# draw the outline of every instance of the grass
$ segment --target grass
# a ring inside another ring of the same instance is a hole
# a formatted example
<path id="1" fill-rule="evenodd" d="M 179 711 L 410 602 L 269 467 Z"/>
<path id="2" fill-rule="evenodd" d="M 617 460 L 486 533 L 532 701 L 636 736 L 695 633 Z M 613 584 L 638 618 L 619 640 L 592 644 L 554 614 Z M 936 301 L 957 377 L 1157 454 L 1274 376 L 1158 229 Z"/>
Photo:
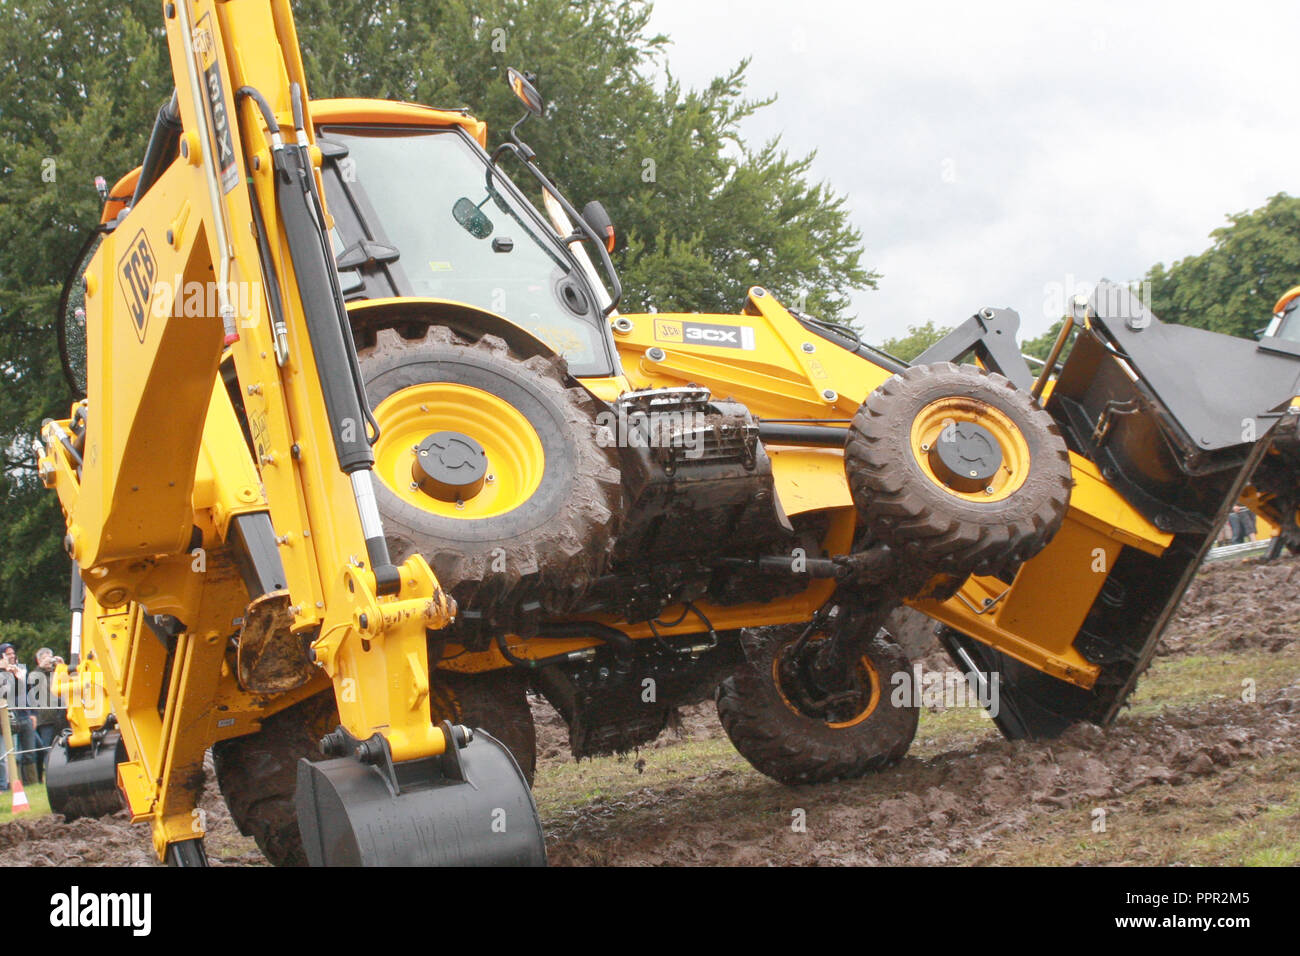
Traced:
<path id="1" fill-rule="evenodd" d="M 1295 792 L 1294 781 L 1300 773 L 1300 755 L 1292 753 L 1258 759 L 1245 768 L 1174 788 L 1147 785 L 1121 798 L 1107 801 L 1106 833 L 1091 833 L 1092 822 L 1088 808 L 1039 816 L 1031 829 L 1008 837 L 991 850 L 969 854 L 962 862 L 1022 866 L 1056 866 L 1083 863 L 1102 865 L 1294 866 L 1300 863 L 1300 793 Z"/>
<path id="2" fill-rule="evenodd" d="M 18 815 L 20 819 L 32 819 L 47 815 L 51 812 L 44 784 L 28 784 L 23 787 L 30 805 L 30 809 Z M 0 791 L 0 824 L 7 823 L 14 819 L 14 815 L 12 811 L 12 793 L 8 791 Z"/>
<path id="3" fill-rule="evenodd" d="M 1136 715 L 1158 713 L 1165 707 L 1175 707 L 1218 700 L 1241 700 L 1244 680 L 1254 680 L 1256 696 L 1261 698 L 1290 684 L 1300 672 L 1297 652 L 1272 653 L 1260 650 L 1203 655 L 1197 654 L 1159 658 L 1139 683 L 1129 713 Z"/>

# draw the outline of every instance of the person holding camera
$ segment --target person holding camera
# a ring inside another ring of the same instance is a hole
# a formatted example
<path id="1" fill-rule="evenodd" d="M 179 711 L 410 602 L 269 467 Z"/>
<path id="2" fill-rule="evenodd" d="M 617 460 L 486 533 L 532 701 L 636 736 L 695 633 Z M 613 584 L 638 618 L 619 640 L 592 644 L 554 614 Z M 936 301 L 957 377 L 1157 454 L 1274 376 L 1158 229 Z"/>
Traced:
<path id="1" fill-rule="evenodd" d="M 57 707 L 53 687 L 54 670 L 64 660 L 47 647 L 37 649 L 35 657 L 36 668 L 29 677 L 28 690 L 28 703 L 34 706 L 36 747 L 35 760 L 38 782 L 43 782 L 45 768 L 50 747 L 67 725 L 65 712 Z"/>
<path id="2" fill-rule="evenodd" d="M 12 689 L 8 695 L 12 727 L 14 731 L 18 765 L 24 784 L 37 783 L 37 772 L 35 759 L 36 737 L 36 714 L 25 707 L 27 692 L 27 668 L 17 658 L 14 646 L 4 642 L 0 647 L 0 668 L 7 676 L 6 682 Z"/>

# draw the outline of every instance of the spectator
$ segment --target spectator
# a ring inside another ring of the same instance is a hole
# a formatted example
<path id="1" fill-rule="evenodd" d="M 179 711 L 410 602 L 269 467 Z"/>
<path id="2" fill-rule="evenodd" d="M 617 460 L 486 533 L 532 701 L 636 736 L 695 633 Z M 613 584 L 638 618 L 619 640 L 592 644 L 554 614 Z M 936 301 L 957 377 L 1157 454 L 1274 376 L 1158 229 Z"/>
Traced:
<path id="1" fill-rule="evenodd" d="M 0 645 L 0 698 L 8 704 L 8 712 L 12 734 L 11 736 L 13 747 L 17 750 L 19 726 L 16 714 L 17 694 L 17 683 L 15 677 L 16 668 L 9 663 L 5 655 L 12 645 L 5 643 Z M 9 764 L 7 752 L 0 760 L 0 790 L 7 791 L 10 785 L 8 772 Z"/>
<path id="2" fill-rule="evenodd" d="M 1255 516 L 1250 510 L 1237 504 L 1233 510 L 1229 518 L 1232 529 L 1232 544 L 1239 544 L 1254 540 L 1256 531 Z"/>
<path id="3" fill-rule="evenodd" d="M 16 651 L 11 643 L 0 644 L 0 653 L 3 657 L 2 667 L 10 676 L 15 693 L 10 696 L 11 717 L 16 725 L 16 738 L 17 760 L 24 784 L 37 783 L 37 772 L 35 760 L 36 737 L 35 732 L 36 714 L 25 707 L 28 674 L 26 666 L 17 660 Z"/>
<path id="4" fill-rule="evenodd" d="M 67 725 L 65 712 L 58 708 L 53 689 L 53 678 L 56 665 L 63 663 L 63 659 L 55 655 L 49 647 L 38 648 L 35 656 L 36 670 L 29 678 L 28 702 L 39 709 L 35 709 L 36 761 L 38 782 L 43 782 L 47 755 L 53 742 Z"/>

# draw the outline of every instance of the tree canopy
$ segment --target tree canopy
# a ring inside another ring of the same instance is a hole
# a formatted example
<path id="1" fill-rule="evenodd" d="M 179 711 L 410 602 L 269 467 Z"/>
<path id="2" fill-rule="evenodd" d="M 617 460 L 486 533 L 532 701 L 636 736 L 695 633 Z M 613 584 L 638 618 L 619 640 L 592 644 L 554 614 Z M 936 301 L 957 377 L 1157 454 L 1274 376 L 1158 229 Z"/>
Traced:
<path id="1" fill-rule="evenodd" d="M 1212 231 L 1213 246 L 1201 253 L 1179 260 L 1169 267 L 1157 263 L 1145 276 L 1150 285 L 1151 309 L 1161 320 L 1249 338 L 1268 324 L 1275 302 L 1291 287 L 1300 283 L 1300 200 L 1279 192 L 1258 209 L 1229 216 L 1229 224 Z"/>
<path id="2" fill-rule="evenodd" d="M 912 361 L 923 352 L 952 331 L 952 327 L 936 326 L 933 320 L 927 320 L 924 324 L 917 326 L 909 326 L 906 335 L 885 340 L 880 347 L 891 355 L 908 362 Z"/>

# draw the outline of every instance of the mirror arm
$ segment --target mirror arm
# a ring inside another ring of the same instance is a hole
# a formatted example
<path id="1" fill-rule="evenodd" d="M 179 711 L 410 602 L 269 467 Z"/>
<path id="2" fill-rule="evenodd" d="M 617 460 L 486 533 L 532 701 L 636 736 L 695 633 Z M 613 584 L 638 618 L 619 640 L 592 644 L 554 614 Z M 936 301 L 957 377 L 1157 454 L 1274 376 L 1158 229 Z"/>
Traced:
<path id="1" fill-rule="evenodd" d="M 535 159 L 536 155 L 534 151 L 521 139 L 517 132 L 519 128 L 528 118 L 530 114 L 526 111 L 525 114 L 512 126 L 508 132 L 509 139 L 519 148 L 525 161 L 530 162 Z"/>
<path id="2" fill-rule="evenodd" d="M 506 142 L 499 145 L 493 152 L 487 174 L 490 189 L 492 174 L 505 175 L 498 167 L 498 158 L 506 152 L 514 153 L 543 188 L 551 193 L 581 232 L 562 242 L 566 244 L 577 239 L 590 240 L 595 246 L 600 257 L 603 269 L 612 286 L 610 303 L 602 311 L 602 316 L 607 318 L 617 307 L 622 297 L 622 287 L 604 241 L 574 208 L 558 188 L 515 143 Z"/>

